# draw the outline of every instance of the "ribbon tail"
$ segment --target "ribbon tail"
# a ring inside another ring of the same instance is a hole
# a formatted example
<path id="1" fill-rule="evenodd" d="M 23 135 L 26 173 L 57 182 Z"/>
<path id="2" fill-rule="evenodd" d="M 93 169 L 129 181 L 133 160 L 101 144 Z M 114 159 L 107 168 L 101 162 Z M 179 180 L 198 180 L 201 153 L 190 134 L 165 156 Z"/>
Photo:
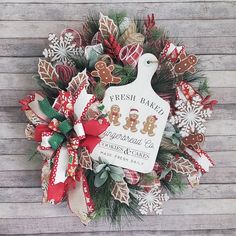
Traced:
<path id="1" fill-rule="evenodd" d="M 45 160 L 42 168 L 41 179 L 41 187 L 43 191 L 43 197 L 42 202 L 45 203 L 49 200 L 48 199 L 47 194 L 49 181 L 51 169 L 50 171 L 50 160 Z"/>
<path id="2" fill-rule="evenodd" d="M 205 151 L 201 150 L 200 150 L 197 152 L 194 151 L 188 148 L 186 148 L 185 153 L 193 164 L 194 164 L 195 168 L 203 174 L 209 171 L 209 168 L 213 166 L 214 164 L 210 157 L 209 156 Z"/>
<path id="3" fill-rule="evenodd" d="M 90 195 L 87 180 L 82 170 L 79 171 L 80 179 L 78 180 L 79 179 L 74 180 L 76 181 L 76 187 L 74 188 L 70 188 L 68 191 L 68 200 L 69 206 L 72 212 L 78 216 L 83 224 L 86 225 L 91 221 L 94 211 L 94 205 L 92 201 L 92 199 Z"/>
<path id="4" fill-rule="evenodd" d="M 69 161 L 69 156 L 66 147 L 62 146 L 62 147 L 58 149 L 55 157 L 54 158 L 54 164 L 51 172 L 48 189 L 48 201 L 54 204 L 60 203 L 63 199 L 65 196 L 66 190 L 66 186 L 65 182 L 67 178 L 66 176 L 66 172 Z"/>

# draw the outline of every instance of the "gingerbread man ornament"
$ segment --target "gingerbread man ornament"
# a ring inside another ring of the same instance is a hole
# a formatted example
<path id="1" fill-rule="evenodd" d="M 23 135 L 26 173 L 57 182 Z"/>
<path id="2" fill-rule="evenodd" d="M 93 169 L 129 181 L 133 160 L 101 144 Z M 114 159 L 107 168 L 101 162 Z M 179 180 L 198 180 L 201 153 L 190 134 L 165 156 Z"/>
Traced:
<path id="1" fill-rule="evenodd" d="M 203 142 L 205 138 L 203 134 L 199 133 L 193 133 L 186 137 L 182 138 L 182 144 L 186 147 L 192 147 L 195 151 L 196 149 L 196 151 L 200 149 L 200 143 L 202 143 Z"/>
<path id="2" fill-rule="evenodd" d="M 178 74 L 183 74 L 188 71 L 188 72 L 193 73 L 197 72 L 196 71 L 196 69 L 194 67 L 197 63 L 198 60 L 196 56 L 192 54 L 191 54 L 187 56 L 185 52 L 182 52 L 179 57 L 179 62 L 175 64 L 174 69 L 175 73 Z"/>
<path id="3" fill-rule="evenodd" d="M 114 116 L 112 117 L 112 113 L 108 113 L 108 118 L 112 121 L 111 124 L 101 136 L 101 141 L 94 149 L 90 155 L 95 160 L 104 161 L 113 165 L 122 167 L 143 173 L 148 173 L 152 171 L 156 160 L 156 158 L 170 109 L 169 103 L 158 96 L 153 89 L 151 85 L 151 80 L 158 67 L 158 62 L 156 57 L 150 53 L 141 55 L 138 62 L 138 71 L 137 78 L 131 83 L 121 86 L 112 86 L 107 89 L 103 100 L 103 104 L 108 112 L 115 109 L 115 115 L 117 115 L 117 110 L 120 115 L 119 117 L 119 121 L 114 123 Z M 147 119 L 148 115 L 150 124 L 148 124 L 147 128 L 149 132 L 140 132 L 144 126 L 143 122 Z M 155 125 L 156 120 L 158 120 L 158 126 Z"/>
<path id="4" fill-rule="evenodd" d="M 95 70 L 91 72 L 91 75 L 95 77 L 99 77 L 100 78 L 100 82 L 106 86 L 106 85 L 111 84 L 119 84 L 121 82 L 121 78 L 120 77 L 116 77 L 112 75 L 112 71 L 114 70 L 114 65 L 108 65 L 108 67 L 104 61 L 98 61 L 95 65 Z"/>

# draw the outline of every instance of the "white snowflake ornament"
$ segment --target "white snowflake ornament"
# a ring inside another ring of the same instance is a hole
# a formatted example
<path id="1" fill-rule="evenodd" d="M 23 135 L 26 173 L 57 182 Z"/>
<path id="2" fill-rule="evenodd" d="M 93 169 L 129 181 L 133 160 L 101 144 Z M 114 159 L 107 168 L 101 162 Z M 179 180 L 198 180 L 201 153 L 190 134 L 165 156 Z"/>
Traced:
<path id="1" fill-rule="evenodd" d="M 75 55 L 80 55 L 84 52 L 83 51 L 81 47 L 77 47 L 75 43 L 73 41 L 74 38 L 71 32 L 68 32 L 58 38 L 55 34 L 49 34 L 48 40 L 52 43 L 50 44 L 49 45 L 49 49 L 44 49 L 43 54 L 46 58 L 50 58 L 51 62 L 58 62 L 65 65 L 74 65 L 73 61 L 69 57 Z"/>
<path id="2" fill-rule="evenodd" d="M 141 214 L 146 215 L 150 212 L 150 213 L 153 212 L 158 215 L 162 214 L 162 204 L 169 199 L 169 197 L 166 193 L 162 193 L 162 189 L 157 186 L 156 186 L 148 190 L 138 191 L 137 192 L 137 198 L 139 202 L 138 204 L 139 206 L 139 212 L 140 210 Z"/>
<path id="3" fill-rule="evenodd" d="M 192 101 L 186 100 L 188 101 L 184 101 L 180 99 L 177 100 L 175 106 L 177 109 L 174 116 L 171 117 L 169 121 L 174 125 L 176 124 L 179 129 L 180 127 L 180 134 L 182 137 L 186 137 L 195 132 L 198 133 L 204 133 L 206 129 L 204 125 L 205 121 L 206 123 L 206 118 L 210 117 L 213 111 L 209 108 L 205 108 L 202 104 L 202 98 L 198 95 L 196 95 L 192 97 Z"/>

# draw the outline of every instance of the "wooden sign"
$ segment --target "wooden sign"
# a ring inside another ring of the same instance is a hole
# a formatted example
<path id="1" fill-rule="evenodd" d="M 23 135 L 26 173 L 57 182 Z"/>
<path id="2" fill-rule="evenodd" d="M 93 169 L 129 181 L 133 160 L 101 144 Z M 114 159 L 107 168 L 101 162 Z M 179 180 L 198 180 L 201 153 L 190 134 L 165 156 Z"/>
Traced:
<path id="1" fill-rule="evenodd" d="M 143 173 L 151 172 L 155 162 L 162 137 L 169 113 L 170 109 L 169 104 L 157 95 L 151 87 L 151 80 L 158 67 L 157 58 L 151 54 L 145 54 L 140 57 L 138 64 L 138 74 L 135 81 L 127 85 L 110 87 L 107 89 L 103 103 L 108 113 L 108 118 L 111 124 L 109 128 L 104 133 L 101 141 L 95 148 L 91 155 L 93 159 L 98 160 L 105 161 L 111 164 Z"/>

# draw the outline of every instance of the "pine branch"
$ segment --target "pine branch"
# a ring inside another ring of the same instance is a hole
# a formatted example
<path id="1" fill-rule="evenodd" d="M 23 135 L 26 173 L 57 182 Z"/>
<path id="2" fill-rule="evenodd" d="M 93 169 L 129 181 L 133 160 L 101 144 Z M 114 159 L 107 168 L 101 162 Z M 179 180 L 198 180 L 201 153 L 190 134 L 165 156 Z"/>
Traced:
<path id="1" fill-rule="evenodd" d="M 139 219 L 141 219 L 140 215 L 138 208 L 138 203 L 136 198 L 131 194 L 130 195 L 130 201 L 129 206 L 125 204 L 113 199 L 111 192 L 112 181 L 109 177 L 108 180 L 101 187 L 97 188 L 94 187 L 94 180 L 95 176 L 94 172 L 93 172 L 89 170 L 85 173 L 87 174 L 87 178 L 90 188 L 90 192 L 93 199 L 93 201 L 95 205 L 96 214 L 95 219 L 98 219 L 102 217 L 106 217 L 108 221 L 109 221 L 113 224 L 117 224 L 120 225 L 122 216 L 128 217 L 133 216 Z M 129 185 L 127 186 L 132 190 L 133 186 Z"/>
<path id="2" fill-rule="evenodd" d="M 34 159 L 34 158 L 41 157 L 39 152 L 36 150 L 32 150 L 32 154 L 31 152 L 29 155 L 28 161 L 30 161 Z"/>
<path id="3" fill-rule="evenodd" d="M 99 15 L 100 14 L 92 12 L 94 13 L 90 13 L 90 15 L 88 16 L 86 21 L 83 26 L 84 39 L 87 44 L 90 45 L 93 37 L 99 30 L 99 23 L 98 18 L 99 20 Z"/>
<path id="4" fill-rule="evenodd" d="M 134 20 L 136 24 L 137 29 L 137 33 L 145 34 L 144 33 L 144 24 L 143 19 L 142 21 L 140 17 L 139 19 L 136 19 Z"/>
<path id="5" fill-rule="evenodd" d="M 167 151 L 159 150 L 156 160 L 156 162 L 158 162 L 164 169 L 168 167 L 167 166 L 172 157 L 173 157 L 171 153 Z"/>
<path id="6" fill-rule="evenodd" d="M 201 80 L 205 78 L 205 76 L 201 74 L 201 71 L 197 71 L 196 73 L 192 74 L 188 72 L 184 73 L 184 76 L 183 74 L 182 79 L 186 81 L 192 83 L 190 82 L 195 82 Z"/>
<path id="7" fill-rule="evenodd" d="M 117 24 L 118 28 L 119 26 L 127 15 L 125 11 L 118 12 L 112 11 L 108 14 L 108 17 L 112 19 L 114 22 L 116 26 Z"/>
<path id="8" fill-rule="evenodd" d="M 114 75 L 119 76 L 121 77 L 121 81 L 120 85 L 124 85 L 129 83 L 135 80 L 137 73 L 135 69 L 128 65 L 124 66 L 122 66 L 117 64 L 116 63 L 115 68 L 113 72 Z"/>
<path id="9" fill-rule="evenodd" d="M 155 73 L 152 79 L 152 86 L 155 92 L 164 99 L 169 101 L 172 108 L 173 107 L 174 107 L 175 102 L 175 98 L 176 90 L 175 85 L 177 81 L 178 78 L 174 76 L 170 70 L 170 69 L 167 64 L 163 63 L 160 68 L 160 70 Z"/>
<path id="10" fill-rule="evenodd" d="M 74 63 L 76 67 L 76 68 L 78 71 L 82 71 L 86 68 L 88 68 L 88 62 L 85 57 L 86 56 L 75 55 L 71 55 L 70 58 Z"/>
<path id="11" fill-rule="evenodd" d="M 206 80 L 200 81 L 198 89 L 197 89 L 199 93 L 205 96 L 206 96 L 210 95 L 208 83 L 209 82 L 205 79 Z"/>
<path id="12" fill-rule="evenodd" d="M 162 185 L 172 194 L 181 193 L 186 189 L 187 185 L 184 181 L 183 179 L 183 175 L 175 172 L 176 171 L 172 171 L 172 175 L 173 175 L 171 180 L 170 181 L 163 179 L 161 181 Z"/>
<path id="13" fill-rule="evenodd" d="M 94 93 L 93 93 L 99 101 L 103 100 L 105 93 L 106 88 L 104 86 L 102 83 L 97 83 L 94 88 Z"/>

